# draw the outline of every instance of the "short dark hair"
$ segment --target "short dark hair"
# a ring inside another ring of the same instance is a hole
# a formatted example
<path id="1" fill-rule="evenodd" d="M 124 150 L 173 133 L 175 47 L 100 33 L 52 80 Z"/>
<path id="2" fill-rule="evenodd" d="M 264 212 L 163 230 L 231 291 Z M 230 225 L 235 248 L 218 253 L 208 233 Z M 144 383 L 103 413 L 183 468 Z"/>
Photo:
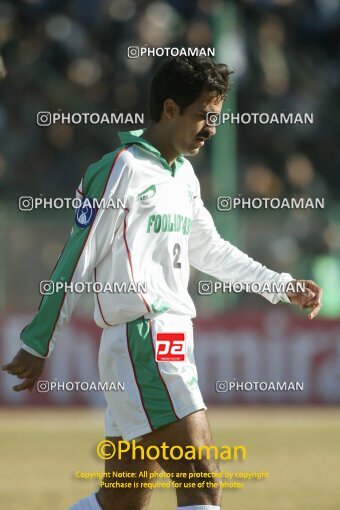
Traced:
<path id="1" fill-rule="evenodd" d="M 167 98 L 171 98 L 179 105 L 181 113 L 188 106 L 197 100 L 203 91 L 208 91 L 224 99 L 230 87 L 229 82 L 230 71 L 226 65 L 215 63 L 211 58 L 204 56 L 191 57 L 176 57 L 170 58 L 161 63 L 153 77 L 151 83 L 149 97 L 149 109 L 151 120 L 157 122 L 160 120 L 163 109 L 164 102 Z"/>

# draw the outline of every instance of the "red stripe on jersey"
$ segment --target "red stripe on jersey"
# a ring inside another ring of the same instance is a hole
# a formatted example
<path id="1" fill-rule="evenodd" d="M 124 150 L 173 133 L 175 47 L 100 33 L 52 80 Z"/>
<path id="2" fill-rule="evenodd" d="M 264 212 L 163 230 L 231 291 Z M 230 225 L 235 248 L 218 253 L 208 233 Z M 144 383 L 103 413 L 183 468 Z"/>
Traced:
<path id="1" fill-rule="evenodd" d="M 96 292 L 96 297 L 97 301 L 101 316 L 106 325 L 111 326 L 113 325 L 109 323 L 105 320 L 104 316 L 99 299 L 99 294 L 100 293 Z M 94 268 L 94 276 L 95 282 L 97 282 L 96 273 L 96 268 Z"/>
<path id="2" fill-rule="evenodd" d="M 132 261 L 131 252 L 130 252 L 126 237 L 126 229 L 127 231 L 126 222 L 126 218 L 127 214 L 130 210 L 126 208 L 124 210 L 127 212 L 124 217 L 124 226 L 123 235 L 128 258 L 133 282 L 136 286 L 134 278 Z M 146 307 L 148 312 L 151 312 L 151 309 L 149 305 L 142 294 L 138 293 L 142 299 Z"/>

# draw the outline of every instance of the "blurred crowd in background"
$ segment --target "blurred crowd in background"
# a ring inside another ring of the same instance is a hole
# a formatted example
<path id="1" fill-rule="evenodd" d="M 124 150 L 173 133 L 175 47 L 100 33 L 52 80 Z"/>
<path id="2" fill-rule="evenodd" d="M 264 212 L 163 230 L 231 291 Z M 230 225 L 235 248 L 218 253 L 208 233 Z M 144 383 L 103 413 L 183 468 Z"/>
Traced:
<path id="1" fill-rule="evenodd" d="M 222 54 L 233 71 L 237 112 L 272 112 L 314 113 L 313 125 L 237 125 L 237 192 L 245 196 L 281 197 L 290 196 L 325 197 L 325 210 L 239 212 L 240 229 L 244 232 L 240 247 L 273 269 L 292 272 L 299 277 L 314 277 L 331 292 L 338 292 L 340 237 L 340 212 L 337 204 L 340 194 L 340 155 L 338 139 L 340 120 L 340 0 L 240 0 L 234 3 L 220 0 L 171 0 L 167 1 L 109 0 L 20 0 L 15 2 L 0 0 L 0 76 L 0 226 L 3 292 L 0 296 L 0 305 L 28 307 L 38 301 L 38 295 L 28 303 L 27 298 L 37 291 L 37 276 L 46 278 L 65 240 L 65 225 L 70 225 L 73 214 L 59 212 L 19 213 L 15 204 L 21 195 L 71 197 L 88 165 L 117 146 L 117 127 L 106 125 L 71 125 L 58 123 L 47 127 L 37 127 L 36 116 L 38 111 L 89 112 L 134 112 L 147 114 L 148 83 L 159 62 L 159 57 L 127 58 L 127 47 L 132 46 L 213 47 L 215 19 L 219 8 L 232 3 L 236 13 L 237 27 Z M 203 198 L 211 208 L 214 200 L 211 187 L 211 148 L 209 144 L 192 163 L 202 183 Z M 326 301 L 325 314 L 337 315 L 340 303 L 334 296 Z M 9 263 L 22 269 L 17 271 L 8 270 Z M 124 130 L 142 127 L 125 125 L 118 128 Z"/>

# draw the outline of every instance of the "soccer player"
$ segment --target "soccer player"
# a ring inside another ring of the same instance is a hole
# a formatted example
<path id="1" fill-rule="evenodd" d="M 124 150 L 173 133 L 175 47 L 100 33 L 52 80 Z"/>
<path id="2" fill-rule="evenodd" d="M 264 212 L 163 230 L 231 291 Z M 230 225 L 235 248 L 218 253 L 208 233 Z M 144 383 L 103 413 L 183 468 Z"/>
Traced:
<path id="1" fill-rule="evenodd" d="M 95 321 L 103 330 L 99 354 L 100 381 L 125 381 L 125 392 L 104 392 L 107 403 L 105 425 L 107 438 L 115 444 L 122 439 L 129 441 L 136 438 L 143 445 L 194 446 L 212 445 L 206 410 L 198 385 L 193 349 L 192 319 L 195 315 L 194 304 L 188 292 L 189 266 L 194 267 L 225 282 L 270 283 L 285 286 L 281 293 L 266 293 L 265 297 L 272 303 L 289 302 L 310 309 L 309 318 L 315 318 L 321 306 L 321 290 L 313 281 L 305 281 L 306 292 L 296 290 L 285 293 L 287 283 L 294 280 L 289 274 L 278 274 L 250 258 L 218 235 L 211 216 L 202 202 L 199 182 L 189 161 L 183 156 L 194 156 L 215 133 L 216 128 L 207 124 L 207 112 L 219 113 L 229 88 L 229 72 L 227 67 L 205 57 L 165 59 L 152 79 L 149 102 L 151 125 L 145 130 L 120 133 L 121 146 L 88 168 L 77 191 L 77 196 L 90 199 L 122 199 L 126 207 L 103 207 L 96 209 L 85 203 L 77 211 L 72 232 L 50 279 L 55 282 L 125 282 L 135 284 L 146 281 L 146 292 L 112 294 L 105 292 L 95 295 Z M 59 290 L 53 294 L 44 296 L 37 314 L 20 335 L 24 345 L 4 370 L 24 380 L 13 389 L 20 391 L 34 387 L 52 350 L 62 324 L 70 318 L 79 294 Z M 97 492 L 71 506 L 73 510 L 142 510 L 147 508 L 151 492 L 149 487 L 130 489 L 104 487 Z M 162 459 L 158 461 L 126 459 L 106 461 L 105 472 L 122 471 L 133 473 L 163 469 L 176 481 L 176 472 L 209 473 L 219 471 L 215 460 L 209 459 L 178 461 Z M 177 488 L 178 510 L 219 510 L 221 503 L 221 489 L 206 487 L 200 490 Z M 158 348 L 157 333 L 182 332 L 185 339 L 185 360 L 156 362 L 155 354 Z M 119 481 L 130 481 L 129 477 L 122 477 Z"/>

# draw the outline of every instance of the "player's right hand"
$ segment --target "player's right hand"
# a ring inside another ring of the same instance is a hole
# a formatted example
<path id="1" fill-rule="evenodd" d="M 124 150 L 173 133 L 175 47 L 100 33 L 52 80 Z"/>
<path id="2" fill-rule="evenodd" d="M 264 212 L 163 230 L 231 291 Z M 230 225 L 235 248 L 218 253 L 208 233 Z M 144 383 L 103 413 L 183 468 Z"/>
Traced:
<path id="1" fill-rule="evenodd" d="M 30 391 L 32 391 L 38 379 L 42 372 L 44 367 L 45 359 L 36 356 L 31 354 L 23 349 L 20 349 L 14 357 L 12 361 L 7 364 L 2 366 L 2 369 L 12 375 L 15 375 L 19 378 L 25 380 L 21 383 L 13 387 L 13 391 L 21 391 L 27 389 Z"/>

